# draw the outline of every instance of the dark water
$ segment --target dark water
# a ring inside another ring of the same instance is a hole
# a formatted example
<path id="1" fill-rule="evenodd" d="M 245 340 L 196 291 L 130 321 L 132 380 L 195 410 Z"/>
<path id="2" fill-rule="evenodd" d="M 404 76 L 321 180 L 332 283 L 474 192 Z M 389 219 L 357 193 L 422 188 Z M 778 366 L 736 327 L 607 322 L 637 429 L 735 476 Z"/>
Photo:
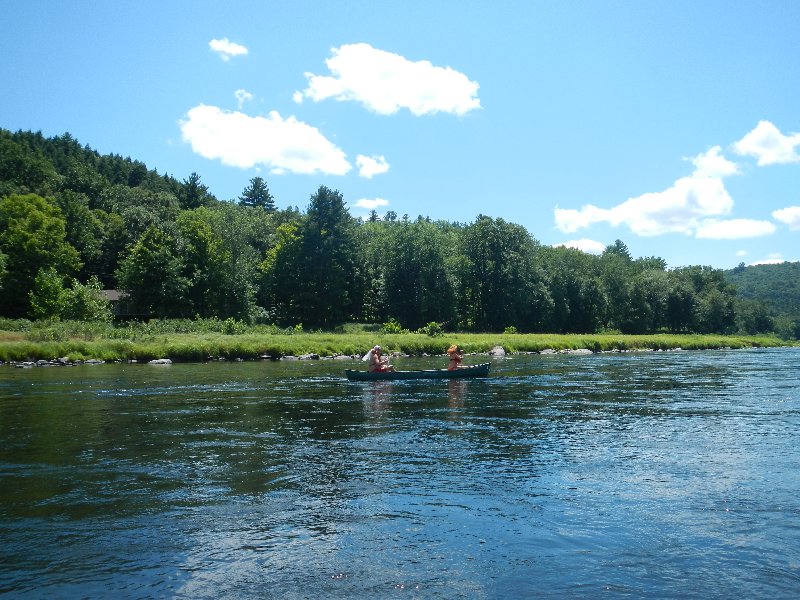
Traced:
<path id="1" fill-rule="evenodd" d="M 256 363 L 157 366 L 121 365 L 23 370 L 0 366 L 0 595 L 15 597 L 342 598 L 515 598 L 531 597 L 796 598 L 800 589 L 800 349 L 518 357 L 494 361 L 492 377 L 486 381 L 348 383 L 341 377 L 348 362 Z M 395 363 L 408 367 L 434 367 L 431 359 Z"/>

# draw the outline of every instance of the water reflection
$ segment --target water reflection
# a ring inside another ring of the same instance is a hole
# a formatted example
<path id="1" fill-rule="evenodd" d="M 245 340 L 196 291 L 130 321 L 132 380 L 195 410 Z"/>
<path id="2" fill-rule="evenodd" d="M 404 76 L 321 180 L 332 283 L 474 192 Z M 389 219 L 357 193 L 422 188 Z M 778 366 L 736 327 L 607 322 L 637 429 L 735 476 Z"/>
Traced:
<path id="1" fill-rule="evenodd" d="M 390 399 L 394 393 L 395 384 L 391 381 L 374 381 L 364 384 L 362 396 L 365 414 L 371 420 L 378 419 L 385 414 L 389 406 Z"/>
<path id="2" fill-rule="evenodd" d="M 467 381 L 465 380 L 454 379 L 448 381 L 449 403 L 450 408 L 464 408 L 464 402 L 467 385 Z"/>

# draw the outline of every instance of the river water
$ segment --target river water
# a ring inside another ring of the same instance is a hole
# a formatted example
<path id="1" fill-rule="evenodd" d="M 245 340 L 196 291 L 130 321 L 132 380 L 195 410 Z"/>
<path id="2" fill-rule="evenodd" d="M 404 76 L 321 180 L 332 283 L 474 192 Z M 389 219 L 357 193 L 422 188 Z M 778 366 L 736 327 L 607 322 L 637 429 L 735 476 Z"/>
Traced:
<path id="1" fill-rule="evenodd" d="M 347 383 L 342 372 L 356 363 L 337 361 L 90 366 L 25 369 L 0 367 L 0 597 L 337 598 L 521 598 L 526 597 L 797 598 L 800 587 L 800 348 L 569 356 L 518 356 L 494 360 L 488 380 Z M 396 360 L 399 368 L 432 368 L 444 359 Z"/>

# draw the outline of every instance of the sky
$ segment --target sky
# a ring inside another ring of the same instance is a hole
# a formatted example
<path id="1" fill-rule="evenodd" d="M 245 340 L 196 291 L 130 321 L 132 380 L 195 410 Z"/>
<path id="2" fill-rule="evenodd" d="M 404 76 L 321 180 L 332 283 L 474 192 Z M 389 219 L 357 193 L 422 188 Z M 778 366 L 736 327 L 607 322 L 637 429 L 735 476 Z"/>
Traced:
<path id="1" fill-rule="evenodd" d="M 800 260 L 800 1 L 499 0 L 294 1 L 0 0 L 4 29 L 0 42 L 0 128 L 39 131 L 47 137 L 68 134 L 99 152 L 124 155 L 184 181 L 194 172 L 220 200 L 236 200 L 254 176 L 265 180 L 279 208 L 305 208 L 321 184 L 342 193 L 352 215 L 364 218 L 372 211 L 467 223 L 482 214 L 524 226 L 542 245 L 567 245 L 596 254 L 620 238 L 634 257 L 661 257 L 670 268 L 699 264 L 719 268 Z"/>

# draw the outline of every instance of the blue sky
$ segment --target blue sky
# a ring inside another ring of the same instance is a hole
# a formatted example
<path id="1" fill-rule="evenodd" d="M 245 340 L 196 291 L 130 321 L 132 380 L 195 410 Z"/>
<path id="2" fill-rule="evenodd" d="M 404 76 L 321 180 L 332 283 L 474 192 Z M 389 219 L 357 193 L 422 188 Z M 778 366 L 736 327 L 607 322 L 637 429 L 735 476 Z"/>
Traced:
<path id="1" fill-rule="evenodd" d="M 253 176 L 264 176 L 279 207 L 305 207 L 320 184 L 341 191 L 354 216 L 387 212 L 469 223 L 481 213 L 522 225 L 544 245 L 569 244 L 593 253 L 620 238 L 635 256 L 660 256 L 672 267 L 701 264 L 716 267 L 800 259 L 800 61 L 797 38 L 800 1 L 632 1 L 402 1 L 338 2 L 84 1 L 0 0 L 5 28 L 0 43 L 0 128 L 40 131 L 48 137 L 66 132 L 100 152 L 126 155 L 183 180 L 194 171 L 219 199 L 236 199 Z"/>

